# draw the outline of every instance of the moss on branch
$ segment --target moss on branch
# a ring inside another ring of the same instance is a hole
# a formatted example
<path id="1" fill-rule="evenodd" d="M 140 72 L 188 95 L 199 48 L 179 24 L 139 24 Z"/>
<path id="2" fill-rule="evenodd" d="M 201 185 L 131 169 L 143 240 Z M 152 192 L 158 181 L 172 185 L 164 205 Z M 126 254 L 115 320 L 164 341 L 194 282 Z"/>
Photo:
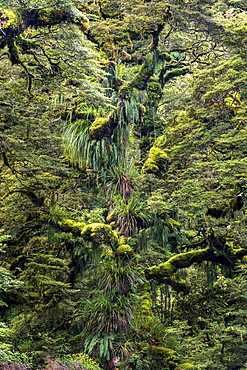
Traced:
<path id="1" fill-rule="evenodd" d="M 25 9 L 20 12 L 24 23 L 28 27 L 32 26 L 35 27 L 47 27 L 63 23 L 64 22 L 70 22 L 76 24 L 80 28 L 82 32 L 88 31 L 89 27 L 89 21 L 85 14 L 80 11 L 76 8 L 73 7 L 69 8 L 65 8 L 61 7 L 61 8 L 54 7 L 52 8 L 45 8 Z"/>
<path id="2" fill-rule="evenodd" d="M 189 290 L 189 287 L 184 283 L 179 282 L 175 280 L 173 275 L 177 272 L 178 269 L 190 267 L 193 263 L 200 263 L 204 261 L 210 261 L 219 264 L 229 266 L 233 265 L 247 254 L 247 249 L 241 248 L 235 249 L 226 243 L 224 248 L 221 250 L 214 248 L 205 248 L 178 254 L 172 257 L 167 261 L 155 266 L 150 267 L 146 272 L 146 276 L 148 280 L 155 279 L 159 283 L 167 283 L 176 290 L 185 292 Z"/>
<path id="3" fill-rule="evenodd" d="M 187 74 L 189 72 L 189 68 L 187 67 L 183 67 L 185 68 L 180 68 L 172 69 L 172 70 L 167 72 L 164 76 L 163 78 L 163 82 L 165 83 L 174 78 L 175 77 Z"/>
<path id="4" fill-rule="evenodd" d="M 164 279 L 171 278 L 174 273 L 180 268 L 185 268 L 190 266 L 196 262 L 201 262 L 207 259 L 211 253 L 210 248 L 204 248 L 206 249 L 201 249 L 184 253 L 177 254 L 176 256 L 172 257 L 167 261 L 156 266 L 149 267 L 147 275 L 148 279 L 152 279 L 152 278 L 160 280 L 160 278 Z"/>
<path id="5" fill-rule="evenodd" d="M 29 39 L 25 39 L 22 34 L 26 30 L 31 27 L 39 28 L 45 27 L 49 27 L 66 22 L 75 24 L 83 33 L 87 33 L 89 26 L 89 21 L 85 14 L 74 7 L 65 7 L 61 6 L 60 8 L 56 7 L 42 8 L 14 8 L 14 10 L 0 8 L 0 49 L 8 48 L 8 56 L 12 65 L 19 65 L 24 69 L 28 82 L 27 87 L 28 93 L 32 96 L 31 91 L 32 83 L 34 76 L 31 67 L 30 69 L 22 56 L 26 54 L 32 55 L 37 64 L 38 67 L 41 71 L 45 69 L 45 64 L 37 51 L 35 50 L 40 49 L 47 60 L 51 68 L 48 68 L 49 73 L 53 73 L 59 69 L 59 61 L 53 61 L 41 44 Z"/>
<path id="6" fill-rule="evenodd" d="M 101 243 L 105 243 L 115 245 L 119 244 L 118 243 L 118 236 L 116 232 L 112 230 L 111 226 L 101 223 L 91 223 L 93 224 L 89 224 L 82 228 L 81 233 L 82 237 L 87 241 L 91 241 L 97 244 Z"/>
<path id="7" fill-rule="evenodd" d="M 158 346 L 151 346 L 151 352 L 157 355 L 162 357 L 162 358 L 166 360 L 167 359 L 177 355 L 177 353 L 176 351 L 169 348 Z"/>
<path id="8" fill-rule="evenodd" d="M 51 8 L 36 8 L 32 9 L 24 8 L 16 8 L 14 11 L 9 9 L 0 8 L 0 26 L 2 30 L 0 37 L 0 49 L 2 49 L 10 44 L 12 44 L 14 39 L 18 36 L 26 29 L 30 27 L 48 27 L 66 22 L 69 22 L 75 24 L 79 27 L 82 32 L 86 33 L 89 29 L 89 21 L 85 14 L 73 7 L 67 8 L 49 7 Z"/>
<path id="9" fill-rule="evenodd" d="M 89 129 L 89 134 L 92 139 L 99 140 L 106 136 L 110 136 L 111 132 L 112 132 L 111 125 L 109 117 L 104 118 L 102 117 L 97 117 L 91 125 Z"/>

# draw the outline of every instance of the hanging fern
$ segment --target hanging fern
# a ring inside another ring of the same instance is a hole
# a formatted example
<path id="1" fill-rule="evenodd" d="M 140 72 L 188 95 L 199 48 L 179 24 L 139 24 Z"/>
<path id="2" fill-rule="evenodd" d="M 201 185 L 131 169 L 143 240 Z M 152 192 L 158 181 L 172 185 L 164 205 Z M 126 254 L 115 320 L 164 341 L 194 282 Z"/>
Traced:
<path id="1" fill-rule="evenodd" d="M 87 150 L 89 142 L 88 130 L 89 130 L 88 120 L 78 120 L 69 124 L 64 130 L 63 137 L 64 141 L 63 145 L 65 154 L 69 157 L 72 163 L 77 163 L 79 167 L 84 167 L 86 158 L 85 154 Z"/>
<path id="2" fill-rule="evenodd" d="M 72 120 L 68 123 L 64 133 L 65 145 L 65 152 L 71 159 L 73 163 L 77 163 L 81 167 L 87 167 L 91 168 L 101 182 L 105 183 L 106 179 L 106 172 L 109 168 L 113 168 L 120 165 L 126 161 L 126 156 L 131 130 L 135 126 L 141 126 L 145 112 L 144 104 L 149 98 L 148 94 L 142 92 L 144 84 L 148 88 L 148 83 L 154 71 L 155 66 L 161 62 L 157 52 L 154 51 L 146 56 L 145 61 L 136 75 L 132 80 L 119 88 L 118 93 L 112 94 L 112 103 L 116 107 L 110 114 L 102 116 L 102 112 L 96 112 L 94 107 L 93 122 L 91 116 L 84 115 L 84 120 Z M 116 79 L 116 74 L 115 65 L 112 64 L 109 71 L 112 76 L 113 80 Z"/>

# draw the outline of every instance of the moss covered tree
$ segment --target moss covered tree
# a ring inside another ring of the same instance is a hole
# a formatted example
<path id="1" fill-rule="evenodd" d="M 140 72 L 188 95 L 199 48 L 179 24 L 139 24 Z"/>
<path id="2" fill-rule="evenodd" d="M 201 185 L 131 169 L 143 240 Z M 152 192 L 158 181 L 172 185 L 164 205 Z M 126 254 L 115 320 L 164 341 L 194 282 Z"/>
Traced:
<path id="1" fill-rule="evenodd" d="M 0 31 L 1 65 L 0 135 L 1 255 L 1 359 L 4 368 L 44 367 L 62 369 L 99 369 L 97 365 L 80 351 L 85 351 L 104 367 L 110 368 L 116 358 L 120 369 L 232 369 L 244 367 L 246 362 L 245 304 L 246 214 L 246 93 L 245 32 L 246 10 L 241 2 L 173 2 L 166 4 L 162 1 L 81 1 L 57 3 L 31 1 L 1 2 Z M 240 349 L 239 355 L 232 344 L 236 340 Z"/>

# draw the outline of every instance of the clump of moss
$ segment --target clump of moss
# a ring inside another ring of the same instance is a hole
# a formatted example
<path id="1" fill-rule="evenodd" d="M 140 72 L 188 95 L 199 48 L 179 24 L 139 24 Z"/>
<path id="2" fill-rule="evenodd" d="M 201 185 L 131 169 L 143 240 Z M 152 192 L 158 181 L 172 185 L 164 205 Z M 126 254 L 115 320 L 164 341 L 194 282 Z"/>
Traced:
<path id="1" fill-rule="evenodd" d="M 88 241 L 91 241 L 98 244 L 102 243 L 111 244 L 117 245 L 118 241 L 118 236 L 116 232 L 112 230 L 111 226 L 101 223 L 93 223 L 83 227 L 81 234 L 84 239 Z"/>
<path id="2" fill-rule="evenodd" d="M 12 28 L 16 26 L 17 24 L 17 17 L 13 10 L 7 9 L 1 9 L 0 12 L 0 20 L 1 28 L 4 29 L 8 28 L 8 27 Z"/>
<path id="3" fill-rule="evenodd" d="M 50 8 L 43 8 L 39 9 L 36 16 L 32 18 L 27 10 L 25 9 L 22 10 L 22 17 L 29 16 L 29 25 L 36 27 L 49 26 L 61 23 L 62 22 L 71 22 L 75 24 L 80 28 L 82 32 L 87 32 L 89 28 L 89 21 L 85 14 L 81 12 L 81 11 L 74 7 L 70 9 L 63 8 L 57 9 L 55 6 Z"/>
<path id="4" fill-rule="evenodd" d="M 176 351 L 165 347 L 153 346 L 151 348 L 153 353 L 167 357 L 171 357 L 176 355 L 177 353 Z"/>
<path id="5" fill-rule="evenodd" d="M 168 277 L 172 275 L 176 270 L 176 268 L 173 264 L 168 261 L 166 263 L 159 265 L 160 271 L 163 275 Z"/>
<path id="6" fill-rule="evenodd" d="M 82 232 L 83 228 L 87 225 L 83 222 L 79 221 L 75 221 L 71 219 L 67 219 L 63 220 L 63 226 L 70 228 L 76 232 Z"/>
<path id="7" fill-rule="evenodd" d="M 152 147 L 149 151 L 148 157 L 143 166 L 143 172 L 148 173 L 152 173 L 157 174 L 164 171 L 166 167 L 167 163 L 167 159 L 168 157 L 165 151 L 157 147 Z"/>
<path id="8" fill-rule="evenodd" d="M 122 244 L 121 246 L 120 244 L 116 250 L 116 253 L 119 254 L 129 254 L 133 252 L 133 250 L 131 246 L 127 244 Z"/>
<path id="9" fill-rule="evenodd" d="M 184 253 L 181 253 L 175 256 L 170 258 L 168 262 L 177 268 L 189 267 L 188 266 L 192 261 L 196 261 L 196 259 L 203 255 L 206 250 L 204 249 L 198 249 L 200 250 L 195 250 Z"/>
<path id="10" fill-rule="evenodd" d="M 59 9 L 52 7 L 54 8 L 43 8 L 38 11 L 38 16 L 33 18 L 30 22 L 30 26 L 31 25 L 35 27 L 43 26 L 47 26 L 60 23 L 60 22 L 68 20 L 68 16 L 65 10 L 61 9 Z"/>
<path id="11" fill-rule="evenodd" d="M 111 133 L 111 126 L 109 117 L 104 118 L 100 117 L 99 117 L 95 119 L 95 120 L 91 125 L 89 129 L 89 135 L 90 135 L 92 139 L 99 140 L 106 136 L 109 136 Z"/>
<path id="12" fill-rule="evenodd" d="M 146 57 L 146 58 L 139 71 L 132 80 L 128 83 L 123 84 L 119 89 L 118 94 L 119 97 L 125 97 L 125 98 L 129 96 L 133 89 L 137 89 L 139 90 L 144 89 L 147 87 L 147 83 L 150 77 L 152 76 L 154 68 L 154 62 L 152 53 L 149 53 Z"/>

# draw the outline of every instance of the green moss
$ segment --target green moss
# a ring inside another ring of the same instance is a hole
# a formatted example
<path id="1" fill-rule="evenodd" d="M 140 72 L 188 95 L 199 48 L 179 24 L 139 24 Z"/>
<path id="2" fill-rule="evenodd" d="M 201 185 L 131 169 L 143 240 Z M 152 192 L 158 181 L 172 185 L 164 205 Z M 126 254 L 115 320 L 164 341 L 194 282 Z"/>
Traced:
<path id="1" fill-rule="evenodd" d="M 145 292 L 140 298 L 141 300 L 141 305 L 138 311 L 139 311 L 139 314 L 151 317 L 153 316 L 152 307 L 152 301 L 151 296 L 149 292 Z"/>
<path id="2" fill-rule="evenodd" d="M 39 20 L 44 22 L 44 24 L 49 24 L 50 21 L 51 23 L 51 18 L 54 14 L 53 13 L 53 9 L 45 8 L 46 9 L 41 9 L 39 13 Z"/>
<path id="3" fill-rule="evenodd" d="M 12 28 L 17 26 L 18 22 L 17 16 L 16 15 L 13 10 L 7 9 L 3 9 L 1 8 L 0 16 L 0 20 L 1 28 L 4 29 L 8 28 L 8 27 Z"/>
<path id="4" fill-rule="evenodd" d="M 76 230 L 74 231 L 78 231 L 81 232 L 86 225 L 84 222 L 76 221 L 75 221 L 71 219 L 67 219 L 63 220 L 63 226 L 68 226 L 70 228 Z"/>
<path id="5" fill-rule="evenodd" d="M 110 121 L 109 117 L 105 118 L 99 117 L 100 118 L 96 118 L 94 122 L 91 125 L 89 129 L 89 134 L 93 139 L 98 140 L 102 139 L 105 135 L 106 136 L 110 135 L 111 132 Z"/>
<path id="6" fill-rule="evenodd" d="M 130 83 L 122 85 L 119 90 L 118 93 L 119 97 L 121 97 L 125 98 L 129 96 L 130 92 L 134 89 L 142 90 L 142 89 L 147 87 L 147 85 L 148 81 L 153 74 L 154 68 L 155 67 L 154 62 L 153 54 L 149 53 L 146 57 L 146 58 L 139 71 L 135 76 Z M 158 82 L 150 82 L 149 85 L 149 91 L 150 97 L 148 98 L 154 98 L 154 94 L 156 97 L 160 94 L 161 86 Z"/>
<path id="7" fill-rule="evenodd" d="M 181 223 L 177 221 L 172 218 L 167 217 L 165 223 L 167 227 L 168 225 L 168 227 L 171 232 L 175 229 L 173 228 L 179 228 L 181 225 Z"/>
<path id="8" fill-rule="evenodd" d="M 168 278 L 170 277 L 176 272 L 178 268 L 183 268 L 188 267 L 195 262 L 199 262 L 203 260 L 207 255 L 208 251 L 207 247 L 206 249 L 202 249 L 179 254 L 173 257 L 172 257 L 167 261 L 156 266 L 150 267 L 148 270 L 148 276 L 151 277 L 153 276 L 155 278 L 159 277 Z"/>
<path id="9" fill-rule="evenodd" d="M 155 164 L 148 160 L 147 160 L 144 165 L 143 167 L 143 171 L 147 173 L 151 173 L 158 174 L 159 170 L 159 167 Z"/>
<path id="10" fill-rule="evenodd" d="M 91 241 L 98 244 L 100 243 L 104 243 L 117 244 L 118 240 L 118 236 L 116 232 L 113 231 L 110 225 L 108 225 L 101 223 L 93 223 L 88 225 L 84 226 L 81 232 L 82 237 L 86 240 Z"/>
<path id="11" fill-rule="evenodd" d="M 153 266 L 148 269 L 148 274 L 149 276 L 153 276 L 160 275 L 161 270 L 160 269 L 160 265 L 156 265 L 158 266 Z"/>
<path id="12" fill-rule="evenodd" d="M 60 23 L 64 21 L 69 20 L 70 16 L 66 11 L 62 9 L 58 9 L 54 7 L 52 8 L 43 8 L 39 10 L 38 15 L 36 18 L 35 16 L 31 22 L 31 25 L 36 27 L 43 26 L 49 26 L 51 25 Z"/>
<path id="13" fill-rule="evenodd" d="M 168 260 L 167 262 L 159 265 L 160 269 L 160 271 L 163 275 L 167 276 L 171 276 L 176 270 L 175 266 L 171 263 Z"/>
<path id="14" fill-rule="evenodd" d="M 189 363 L 185 363 L 181 364 L 174 369 L 177 370 L 190 369 L 194 369 L 195 368 L 194 365 L 193 365 Z"/>
<path id="15" fill-rule="evenodd" d="M 167 159 L 168 157 L 164 150 L 161 149 L 157 147 L 152 147 L 149 152 L 148 157 L 143 166 L 143 172 L 157 174 L 165 169 L 167 163 Z"/>
<path id="16" fill-rule="evenodd" d="M 200 249 L 198 250 L 191 251 L 184 253 L 182 253 L 170 258 L 168 262 L 174 266 L 178 268 L 188 267 L 191 263 L 196 262 L 197 258 L 203 255 L 204 255 L 205 249 Z"/>
<path id="17" fill-rule="evenodd" d="M 116 253 L 119 254 L 125 254 L 133 252 L 133 250 L 131 246 L 127 244 L 122 244 L 124 245 L 120 245 L 116 250 Z"/>
<path id="18" fill-rule="evenodd" d="M 80 11 L 76 8 L 73 7 L 69 9 L 63 8 L 58 9 L 57 7 L 51 7 L 49 8 L 42 8 L 37 11 L 37 15 L 36 13 L 34 17 L 32 12 L 25 8 L 21 9 L 21 13 L 23 19 L 27 18 L 30 26 L 39 27 L 44 27 L 59 24 L 63 22 L 70 22 L 76 24 L 80 28 L 82 32 L 87 32 L 89 28 L 89 21 L 85 14 Z"/>
<path id="19" fill-rule="evenodd" d="M 164 78 L 164 82 L 167 82 L 173 78 L 178 76 L 187 74 L 189 72 L 189 68 L 185 67 L 184 68 L 176 69 L 169 71 L 165 74 Z"/>
<path id="20" fill-rule="evenodd" d="M 155 277 L 157 276 L 168 277 L 172 276 L 176 269 L 169 261 L 165 261 L 167 262 L 161 264 L 157 266 L 153 266 L 148 269 L 149 273 L 149 276 L 153 276 Z"/>
<path id="21" fill-rule="evenodd" d="M 166 358 L 166 359 L 177 355 L 177 352 L 171 349 L 164 347 L 155 346 L 151 346 L 151 349 L 152 353 L 159 355 L 160 355 L 165 358 Z"/>

